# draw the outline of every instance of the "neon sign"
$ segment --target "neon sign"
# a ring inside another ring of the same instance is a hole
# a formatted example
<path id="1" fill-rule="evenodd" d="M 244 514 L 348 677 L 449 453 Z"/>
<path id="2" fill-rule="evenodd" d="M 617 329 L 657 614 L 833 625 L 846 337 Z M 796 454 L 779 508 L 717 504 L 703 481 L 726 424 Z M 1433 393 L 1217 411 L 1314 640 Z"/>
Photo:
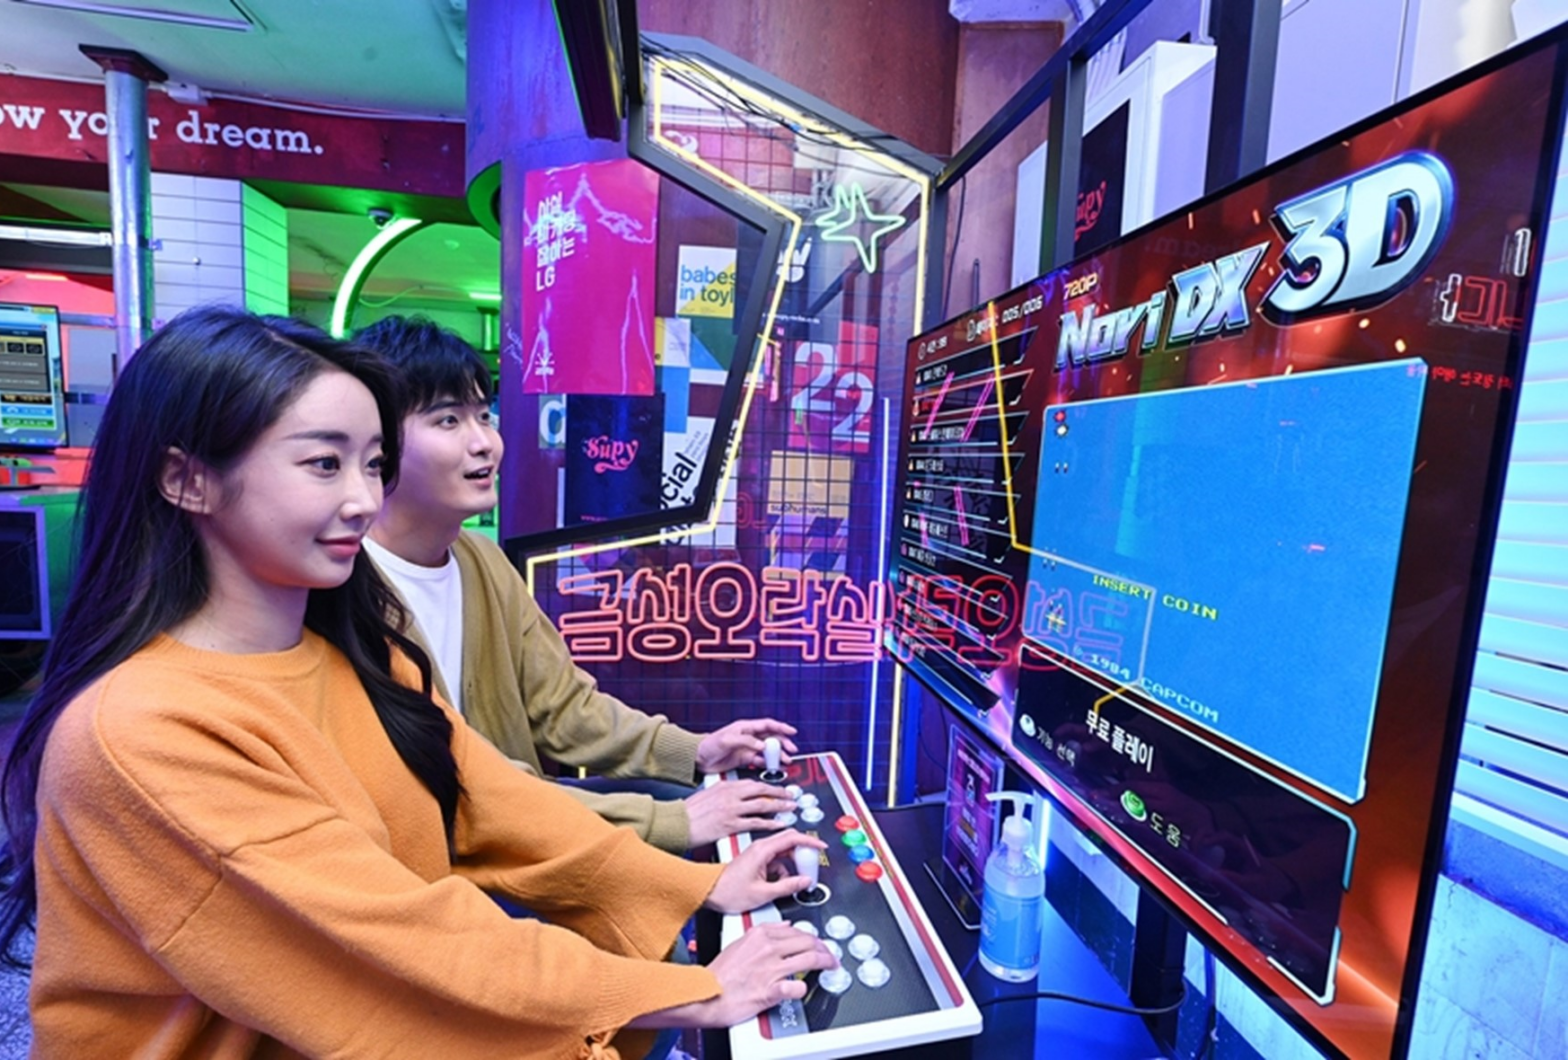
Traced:
<path id="1" fill-rule="evenodd" d="M 556 586 L 561 595 L 590 598 L 590 606 L 561 615 L 557 625 L 577 662 L 619 662 L 629 658 L 651 663 L 674 663 L 690 658 L 713 660 L 751 660 L 764 649 L 786 652 L 801 663 L 857 663 L 874 661 L 881 656 L 881 637 L 891 618 L 891 587 L 880 580 L 863 587 L 847 577 L 826 577 L 819 571 L 769 566 L 756 573 L 740 563 L 724 561 L 695 572 L 687 562 L 663 572 L 643 568 L 630 574 L 617 570 L 566 576 Z"/>
<path id="2" fill-rule="evenodd" d="M 814 222 L 822 231 L 821 240 L 828 242 L 848 242 L 854 244 L 867 274 L 874 273 L 877 267 L 878 240 L 904 226 L 905 218 L 897 214 L 878 214 L 874 212 L 861 185 L 857 182 L 846 187 L 840 186 L 834 188 L 834 205 L 829 213 Z M 857 227 L 863 224 L 874 226 L 869 236 L 862 240 Z"/>

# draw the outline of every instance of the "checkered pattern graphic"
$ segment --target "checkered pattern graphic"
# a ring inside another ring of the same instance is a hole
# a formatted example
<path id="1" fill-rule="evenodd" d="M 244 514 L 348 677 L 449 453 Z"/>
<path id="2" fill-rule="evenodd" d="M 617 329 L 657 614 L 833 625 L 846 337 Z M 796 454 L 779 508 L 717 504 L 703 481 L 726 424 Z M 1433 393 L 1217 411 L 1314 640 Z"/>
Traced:
<path id="1" fill-rule="evenodd" d="M 848 535 L 847 521 L 825 516 L 812 518 L 802 527 L 800 517 L 781 516 L 768 530 L 768 553 L 770 566 L 792 567 L 833 576 L 844 576 L 847 559 L 846 550 Z"/>

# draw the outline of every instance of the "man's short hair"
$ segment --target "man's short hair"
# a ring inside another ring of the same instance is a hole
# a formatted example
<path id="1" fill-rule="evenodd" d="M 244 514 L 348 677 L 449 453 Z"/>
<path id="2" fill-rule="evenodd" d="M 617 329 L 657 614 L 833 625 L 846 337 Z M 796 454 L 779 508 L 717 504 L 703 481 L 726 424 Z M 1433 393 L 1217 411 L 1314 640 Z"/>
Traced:
<path id="1" fill-rule="evenodd" d="M 388 316 L 357 332 L 355 341 L 376 351 L 393 363 L 401 376 L 403 387 L 401 415 L 405 417 L 429 408 L 443 400 L 472 400 L 488 404 L 493 396 L 493 383 L 489 368 L 469 343 L 453 332 L 422 316 Z"/>

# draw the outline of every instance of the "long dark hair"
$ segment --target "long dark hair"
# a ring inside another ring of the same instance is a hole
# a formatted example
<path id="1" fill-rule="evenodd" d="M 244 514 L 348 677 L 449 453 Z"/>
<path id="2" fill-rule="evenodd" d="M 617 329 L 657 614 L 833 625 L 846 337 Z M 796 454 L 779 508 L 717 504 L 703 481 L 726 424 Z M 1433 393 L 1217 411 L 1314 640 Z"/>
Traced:
<path id="1" fill-rule="evenodd" d="M 36 914 L 35 842 L 39 772 L 46 741 L 59 714 L 83 689 L 145 646 L 155 635 L 195 613 L 208 599 L 209 579 L 201 542 L 188 515 L 161 495 L 158 478 L 172 447 L 222 474 L 233 467 L 317 376 L 332 369 L 347 372 L 370 389 L 378 406 L 384 442 L 384 476 L 394 482 L 400 453 L 399 383 L 387 362 L 363 347 L 334 340 L 313 326 L 281 317 L 260 317 L 223 306 L 188 310 L 161 329 L 136 354 L 116 384 L 99 430 L 78 513 L 79 565 L 66 606 L 45 660 L 43 681 L 21 723 L 0 780 L 0 808 L 8 839 L 0 901 L 0 953 L 13 965 L 12 944 Z M 310 591 L 304 623 L 343 653 L 353 665 L 394 748 L 439 803 L 450 846 L 461 788 L 451 747 L 451 723 L 430 698 L 431 666 L 426 654 L 401 633 L 401 605 L 362 553 L 343 586 Z M 409 657 L 421 672 L 422 689 L 408 689 L 390 676 L 392 644 Z"/>

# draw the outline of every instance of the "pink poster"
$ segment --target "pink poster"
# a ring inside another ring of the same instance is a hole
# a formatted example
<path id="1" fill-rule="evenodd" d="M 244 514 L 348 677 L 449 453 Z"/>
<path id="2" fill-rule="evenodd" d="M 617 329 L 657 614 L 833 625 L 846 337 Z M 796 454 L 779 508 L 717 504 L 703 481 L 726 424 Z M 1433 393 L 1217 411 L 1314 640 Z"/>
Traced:
<path id="1" fill-rule="evenodd" d="M 652 395 L 655 381 L 654 294 L 658 173 L 632 160 L 617 160 L 527 172 L 525 183 L 525 235 L 522 306 L 524 348 L 522 390 L 526 394 Z"/>

